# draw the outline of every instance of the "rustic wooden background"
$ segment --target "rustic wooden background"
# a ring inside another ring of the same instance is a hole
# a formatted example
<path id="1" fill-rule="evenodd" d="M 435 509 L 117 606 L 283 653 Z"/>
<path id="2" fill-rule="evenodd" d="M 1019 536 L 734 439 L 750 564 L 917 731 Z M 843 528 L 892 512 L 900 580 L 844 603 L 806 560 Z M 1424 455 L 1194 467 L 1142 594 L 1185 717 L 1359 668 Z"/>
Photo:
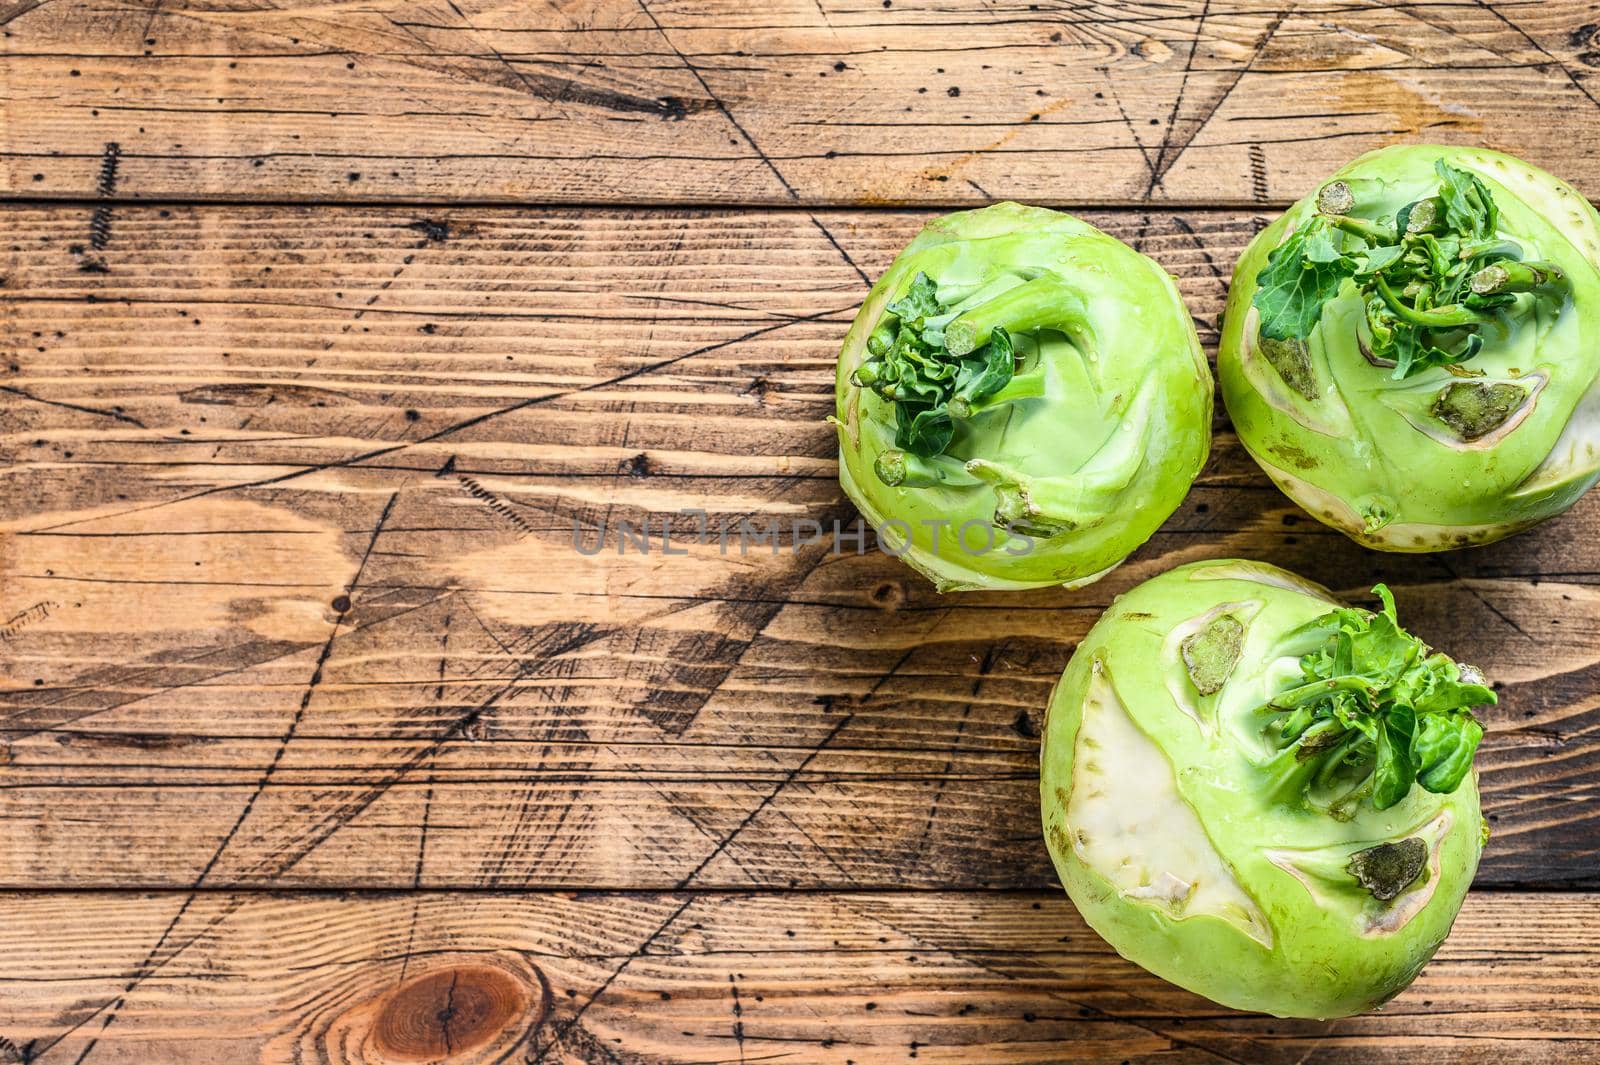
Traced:
<path id="1" fill-rule="evenodd" d="M 932 212 L 1006 197 L 1073 207 L 1173 271 L 1209 344 L 1233 260 L 1262 221 L 1354 153 L 1403 139 L 1483 143 L 1525 155 L 1600 197 L 1600 12 L 1577 0 L 1078 2 L 1071 0 L 595 0 L 590 3 L 0 0 L 0 473 L 0 1062 L 1055 1062 L 1600 1061 L 1600 563 L 1600 497 L 1507 544 L 1423 559 L 1372 555 L 1302 516 L 1260 476 L 1219 417 L 1215 456 L 1179 513 L 1121 571 L 1087 590 L 940 597 L 892 559 L 823 552 L 579 555 L 571 533 L 703 507 L 716 523 L 853 519 L 835 481 L 831 363 L 864 288 Z M 1223 1011 L 1123 963 L 1082 924 L 1055 883 L 1036 828 L 1036 747 L 1042 704 L 1076 641 L 1115 594 L 1181 560 L 1232 555 L 1266 558 L 1355 595 L 1387 579 L 1418 632 L 1485 667 L 1502 690 L 1479 763 L 1493 839 L 1457 931 L 1414 987 L 1379 1015 L 1319 1024 Z"/>

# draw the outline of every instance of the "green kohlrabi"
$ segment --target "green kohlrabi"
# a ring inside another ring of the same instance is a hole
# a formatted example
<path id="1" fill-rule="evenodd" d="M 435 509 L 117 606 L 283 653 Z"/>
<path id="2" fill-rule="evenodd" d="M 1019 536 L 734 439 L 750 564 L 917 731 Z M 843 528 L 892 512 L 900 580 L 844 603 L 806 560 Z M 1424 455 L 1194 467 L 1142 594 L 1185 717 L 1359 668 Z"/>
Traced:
<path id="1" fill-rule="evenodd" d="M 1150 259 L 1070 215 L 1010 203 L 936 218 L 912 241 L 872 289 L 845 340 L 838 364 L 836 400 L 842 486 L 879 534 L 880 542 L 946 590 L 1085 584 L 1101 576 L 1147 539 L 1180 502 L 1208 455 L 1212 384 L 1191 320 L 1169 276 Z"/>
<path id="2" fill-rule="evenodd" d="M 1392 595 L 1380 584 L 1378 611 L 1345 607 L 1316 585 L 1264 563 L 1227 560 L 1192 563 L 1158 576 L 1116 600 L 1078 647 L 1051 700 L 1043 737 L 1041 795 L 1046 840 L 1066 890 L 1089 924 L 1125 957 L 1161 976 L 1228 1006 L 1287 1016 L 1326 1018 L 1372 1009 L 1405 988 L 1444 941 L 1472 879 L 1485 835 L 1471 763 L 1483 730 L 1471 711 L 1496 699 L 1476 671 L 1433 651 L 1398 625 Z"/>
<path id="3" fill-rule="evenodd" d="M 1234 271 L 1219 353 L 1219 374 L 1228 410 L 1243 443 L 1277 484 L 1312 514 L 1369 547 L 1399 551 L 1430 551 L 1486 543 L 1562 512 L 1600 477 L 1600 216 L 1573 188 L 1534 166 L 1490 150 L 1421 145 L 1385 148 L 1357 159 L 1255 237 Z"/>

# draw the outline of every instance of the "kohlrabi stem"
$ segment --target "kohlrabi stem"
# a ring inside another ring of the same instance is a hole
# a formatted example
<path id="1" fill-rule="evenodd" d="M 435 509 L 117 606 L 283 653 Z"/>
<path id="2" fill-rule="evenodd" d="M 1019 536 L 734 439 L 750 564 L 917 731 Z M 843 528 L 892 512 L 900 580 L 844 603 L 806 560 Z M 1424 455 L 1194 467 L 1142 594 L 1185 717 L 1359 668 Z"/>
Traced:
<path id="1" fill-rule="evenodd" d="M 1341 767 L 1346 757 L 1363 743 L 1367 741 L 1365 734 L 1357 730 L 1350 730 L 1338 744 L 1325 754 L 1320 753 L 1315 760 L 1319 763 L 1314 779 L 1319 786 L 1327 787 Z"/>
<path id="2" fill-rule="evenodd" d="M 889 449 L 880 453 L 874 464 L 876 474 L 883 483 L 892 487 L 922 488 L 938 486 L 961 487 L 981 484 L 979 480 L 968 473 L 961 461 L 947 455 L 926 458 L 896 449 Z"/>
<path id="3" fill-rule="evenodd" d="M 1504 293 L 1530 292 L 1547 284 L 1564 280 L 1564 276 L 1559 268 L 1551 264 L 1540 262 L 1503 262 L 1490 265 L 1478 271 L 1470 280 L 1470 289 L 1478 295 L 1490 295 Z"/>
<path id="4" fill-rule="evenodd" d="M 1355 675 L 1345 675 L 1324 680 L 1315 680 L 1288 690 L 1272 698 L 1267 705 L 1273 708 L 1283 710 L 1292 710 L 1305 703 L 1317 700 L 1334 691 L 1342 690 L 1355 691 L 1364 691 L 1368 686 L 1365 678 Z"/>
<path id="5" fill-rule="evenodd" d="M 1277 802 L 1293 803 L 1303 798 L 1304 794 L 1320 764 L 1315 754 L 1302 759 L 1300 745 L 1292 744 L 1281 750 L 1262 767 L 1264 773 L 1270 781 L 1268 791 Z"/>
<path id="6" fill-rule="evenodd" d="M 851 373 L 851 380 L 857 387 L 869 388 L 876 384 L 881 376 L 882 361 L 878 359 L 872 359 L 858 365 Z"/>
<path id="7" fill-rule="evenodd" d="M 1323 215 L 1333 225 L 1343 231 L 1359 237 L 1376 246 L 1394 244 L 1396 237 L 1394 229 L 1379 222 L 1358 217 L 1340 214 Z"/>
<path id="8" fill-rule="evenodd" d="M 1410 206 L 1406 219 L 1405 230 L 1409 233 L 1419 233 L 1437 231 L 1446 216 L 1440 198 L 1436 196 L 1418 201 Z"/>
<path id="9" fill-rule="evenodd" d="M 1492 238 L 1478 243 L 1463 245 L 1459 252 L 1459 258 L 1464 261 L 1479 257 L 1491 255 L 1520 261 L 1523 256 L 1523 248 L 1514 241 L 1498 238 Z"/>
<path id="10" fill-rule="evenodd" d="M 962 313 L 944 328 L 944 343 L 948 353 L 958 356 L 967 354 L 987 343 L 995 327 L 1001 326 L 1013 333 L 1022 333 L 1082 318 L 1083 310 L 1079 297 L 1056 274 L 1049 273 L 1016 286 Z"/>
<path id="11" fill-rule="evenodd" d="M 1315 716 L 1310 708 L 1302 706 L 1290 712 L 1277 723 L 1277 731 L 1280 739 L 1287 743 L 1292 743 L 1299 739 L 1315 721 Z M 1262 709 L 1271 709 L 1270 704 Z"/>
<path id="12" fill-rule="evenodd" d="M 893 344 L 898 328 L 896 319 L 891 315 L 886 314 L 881 317 L 867 339 L 866 346 L 868 352 L 875 356 L 880 356 L 886 353 Z"/>
<path id="13" fill-rule="evenodd" d="M 1459 304 L 1425 310 L 1419 310 L 1406 302 L 1393 291 L 1381 274 L 1375 276 L 1376 288 L 1389 308 L 1397 317 L 1414 325 L 1431 329 L 1445 329 L 1480 324 L 1491 320 L 1488 316 Z"/>
<path id="14" fill-rule="evenodd" d="M 958 420 L 968 419 L 982 413 L 1020 400 L 1041 398 L 1045 395 L 1046 383 L 1043 366 L 1039 365 L 1027 373 L 1015 376 L 1000 390 L 980 400 L 972 401 L 958 394 L 947 401 L 946 408 L 951 417 Z"/>
<path id="15" fill-rule="evenodd" d="M 1324 185 L 1319 191 L 1317 199 L 1317 212 L 1324 215 L 1348 215 L 1354 210 L 1361 199 L 1370 199 L 1380 196 L 1382 192 L 1382 184 L 1374 179 L 1351 178 L 1334 180 Z"/>

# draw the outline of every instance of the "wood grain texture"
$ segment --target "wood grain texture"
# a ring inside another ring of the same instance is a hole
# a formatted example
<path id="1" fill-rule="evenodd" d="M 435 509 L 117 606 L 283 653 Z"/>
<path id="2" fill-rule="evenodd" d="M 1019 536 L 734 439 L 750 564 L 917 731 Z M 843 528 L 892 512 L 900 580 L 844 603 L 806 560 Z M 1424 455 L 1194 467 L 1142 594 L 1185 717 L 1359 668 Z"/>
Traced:
<path id="1" fill-rule="evenodd" d="M 82 887 L 1045 888 L 1055 883 L 1038 836 L 1035 775 L 1039 715 L 1073 646 L 1115 594 L 1179 561 L 1236 555 L 1271 559 L 1357 597 L 1379 578 L 1396 587 L 1407 622 L 1502 684 L 1480 760 L 1491 842 L 1480 884 L 1591 887 L 1598 883 L 1597 584 L 1593 558 L 1600 497 L 1540 528 L 1484 550 L 1418 558 L 1373 555 L 1305 518 L 1260 475 L 1220 419 L 1213 460 L 1183 507 L 1122 570 L 1088 590 L 939 596 L 893 559 L 815 546 L 661 554 L 659 524 L 684 508 L 704 508 L 715 527 L 854 519 L 835 482 L 831 379 L 836 346 L 865 288 L 925 217 L 891 212 L 549 211 L 57 206 L 8 208 L 0 328 L 10 360 L 0 378 L 0 619 L 0 883 L 14 887 Z M 1090 216 L 1171 269 L 1209 339 L 1231 263 L 1258 223 L 1247 213 L 1134 211 Z M 651 553 L 617 553 L 619 521 L 655 527 Z"/>
<path id="2" fill-rule="evenodd" d="M 1484 144 L 1516 152 L 1600 194 L 1590 162 L 1600 145 L 1600 18 L 1585 0 L 1267 3 L 1233 1 L 1109 4 L 881 0 L 599 0 L 541 5 L 479 1 L 222 4 L 191 0 L 139 3 L 14 0 L 0 8 L 0 196 L 632 203 L 980 203 L 996 197 L 1071 204 L 1162 202 L 1209 206 L 1295 199 L 1335 166 L 1371 148 L 1408 139 Z"/>
<path id="3" fill-rule="evenodd" d="M 1271 1065 L 1311 1062 L 1576 1062 L 1600 1055 L 1595 983 L 1600 896 L 1471 894 L 1450 938 L 1413 987 L 1376 1014 L 1332 1022 L 1288 1021 L 1226 1010 L 1156 979 L 1112 953 L 1059 894 L 675 894 L 286 896 L 217 893 L 186 902 L 184 895 L 25 895 L 0 898 L 10 918 L 0 930 L 0 1033 L 20 1060 L 118 1062 L 624 1062 L 636 1065 L 676 1062 L 920 1063 L 1225 1062 Z"/>

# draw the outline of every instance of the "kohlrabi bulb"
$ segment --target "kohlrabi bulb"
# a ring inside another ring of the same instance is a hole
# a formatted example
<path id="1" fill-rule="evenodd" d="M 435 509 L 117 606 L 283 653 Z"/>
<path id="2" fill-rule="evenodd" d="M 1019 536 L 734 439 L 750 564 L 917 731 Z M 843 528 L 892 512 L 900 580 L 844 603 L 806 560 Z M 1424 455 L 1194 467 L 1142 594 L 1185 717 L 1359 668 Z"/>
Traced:
<path id="1" fill-rule="evenodd" d="M 1495 700 L 1476 670 L 1434 652 L 1400 628 L 1386 587 L 1378 612 L 1344 607 L 1316 585 L 1267 564 L 1230 560 L 1187 564 L 1146 582 L 1115 601 L 1078 647 L 1051 699 L 1043 736 L 1041 791 L 1046 841 L 1066 890 L 1088 923 L 1124 957 L 1181 986 L 1232 1007 L 1286 1016 L 1324 1018 L 1353 1014 L 1379 1005 L 1407 987 L 1446 937 L 1475 873 L 1485 832 L 1471 762 L 1482 732 L 1470 709 Z"/>
<path id="2" fill-rule="evenodd" d="M 1564 511 L 1600 477 L 1600 216 L 1574 188 L 1522 160 L 1489 150 L 1421 145 L 1388 147 L 1355 160 L 1255 237 L 1234 270 L 1219 354 L 1219 374 L 1226 404 L 1242 442 L 1279 487 L 1310 513 L 1369 547 L 1397 551 L 1442 550 L 1493 541 Z"/>
<path id="3" fill-rule="evenodd" d="M 1213 385 L 1193 325 L 1170 277 L 1153 261 L 1071 215 L 1008 203 L 936 218 L 914 239 L 872 289 L 846 338 L 838 363 L 836 394 L 841 484 L 891 553 L 899 555 L 945 590 L 1086 584 L 1104 574 L 1147 539 L 1181 501 L 1208 455 Z"/>

